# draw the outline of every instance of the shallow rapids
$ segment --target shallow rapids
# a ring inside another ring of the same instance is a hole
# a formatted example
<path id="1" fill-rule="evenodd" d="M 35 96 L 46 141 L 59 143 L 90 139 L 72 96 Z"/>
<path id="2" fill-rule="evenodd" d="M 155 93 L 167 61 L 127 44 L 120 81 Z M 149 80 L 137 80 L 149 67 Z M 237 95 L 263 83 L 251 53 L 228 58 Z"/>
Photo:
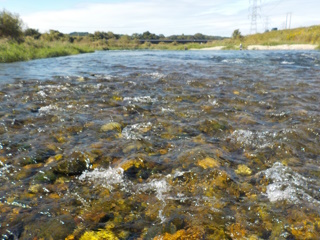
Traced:
<path id="1" fill-rule="evenodd" d="M 184 51 L 106 51 L 89 54 L 0 65 L 0 239 L 229 239 L 320 239 L 320 51 Z"/>

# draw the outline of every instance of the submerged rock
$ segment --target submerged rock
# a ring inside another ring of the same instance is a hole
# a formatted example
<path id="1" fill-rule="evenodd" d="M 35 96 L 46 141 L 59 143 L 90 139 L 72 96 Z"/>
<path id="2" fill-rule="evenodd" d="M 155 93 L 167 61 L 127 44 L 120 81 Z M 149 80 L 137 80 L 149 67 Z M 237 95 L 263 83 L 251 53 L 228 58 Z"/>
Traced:
<path id="1" fill-rule="evenodd" d="M 225 124 L 213 119 L 209 120 L 207 119 L 200 123 L 199 127 L 197 128 L 202 132 L 211 135 L 213 135 L 219 131 L 223 131 L 228 129 L 228 126 Z"/>
<path id="2" fill-rule="evenodd" d="M 239 175 L 241 175 L 248 176 L 252 174 L 252 170 L 248 167 L 245 165 L 238 165 L 237 171 L 236 169 L 235 172 Z"/>
<path id="3" fill-rule="evenodd" d="M 194 226 L 187 229 L 183 229 L 176 232 L 172 234 L 168 233 L 166 233 L 160 236 L 153 238 L 153 240 L 182 240 L 193 239 L 197 239 L 202 240 L 200 239 L 205 239 L 205 232 L 203 228 Z"/>
<path id="4" fill-rule="evenodd" d="M 92 154 L 75 151 L 70 156 L 66 157 L 59 161 L 57 165 L 53 167 L 53 171 L 56 173 L 64 175 L 76 175 L 80 174 L 87 169 L 90 169 L 92 165 L 96 158 L 96 156 L 92 155 Z"/>
<path id="5" fill-rule="evenodd" d="M 81 236 L 80 240 L 100 240 L 104 239 L 109 240 L 116 240 L 120 239 L 109 229 L 103 230 L 104 229 L 97 231 L 88 231 L 84 233 L 85 234 Z"/>
<path id="6" fill-rule="evenodd" d="M 103 132 L 113 131 L 117 131 L 117 132 L 121 133 L 121 124 L 120 124 L 116 122 L 109 122 L 111 123 L 104 124 L 101 128 L 100 130 Z"/>
<path id="7" fill-rule="evenodd" d="M 201 160 L 198 160 L 197 165 L 200 166 L 205 169 L 210 168 L 219 167 L 220 165 L 218 161 L 218 160 L 215 159 L 210 157 L 207 157 Z"/>

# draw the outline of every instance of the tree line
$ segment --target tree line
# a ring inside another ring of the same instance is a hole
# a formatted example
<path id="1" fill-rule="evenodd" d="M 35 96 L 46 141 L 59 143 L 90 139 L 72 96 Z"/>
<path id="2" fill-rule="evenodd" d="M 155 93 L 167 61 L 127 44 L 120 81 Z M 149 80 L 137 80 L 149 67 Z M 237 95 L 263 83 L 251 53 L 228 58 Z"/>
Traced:
<path id="1" fill-rule="evenodd" d="M 223 37 L 206 35 L 199 33 L 197 33 L 193 35 L 175 35 L 167 36 L 167 37 L 162 34 L 157 35 L 148 31 L 143 32 L 142 34 L 136 33 L 130 35 L 114 34 L 113 32 L 109 32 L 97 31 L 92 34 L 88 33 L 81 33 L 75 32 L 68 34 L 71 36 L 88 36 L 95 40 L 106 39 L 119 39 L 124 36 L 128 37 L 131 40 L 169 40 L 167 39 L 174 40 L 218 40 L 223 39 Z"/>

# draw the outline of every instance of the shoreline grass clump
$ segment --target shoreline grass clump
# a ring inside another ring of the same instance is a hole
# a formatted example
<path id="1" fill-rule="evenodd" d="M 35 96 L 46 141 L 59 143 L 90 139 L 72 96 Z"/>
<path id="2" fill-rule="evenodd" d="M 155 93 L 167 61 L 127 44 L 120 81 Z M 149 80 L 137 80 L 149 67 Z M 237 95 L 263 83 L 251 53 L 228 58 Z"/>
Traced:
<path id="1" fill-rule="evenodd" d="M 34 59 L 56 57 L 86 53 L 94 52 L 95 48 L 86 45 L 82 45 L 73 43 L 62 42 L 60 41 L 48 42 L 41 40 L 31 40 L 29 39 L 22 43 L 19 43 L 13 40 L 9 40 L 1 41 L 0 52 L 0 62 L 5 63 L 20 61 L 26 61 Z"/>

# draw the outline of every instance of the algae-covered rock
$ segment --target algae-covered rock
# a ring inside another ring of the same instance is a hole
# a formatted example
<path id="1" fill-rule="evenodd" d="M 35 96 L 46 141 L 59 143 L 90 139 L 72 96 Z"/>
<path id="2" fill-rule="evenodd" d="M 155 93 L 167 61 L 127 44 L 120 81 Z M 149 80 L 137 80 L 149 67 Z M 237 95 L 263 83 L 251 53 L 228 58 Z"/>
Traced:
<path id="1" fill-rule="evenodd" d="M 134 167 L 136 168 L 140 168 L 144 167 L 144 163 L 142 159 L 138 158 L 139 159 L 131 159 L 124 162 L 120 164 L 120 167 L 125 171 L 126 171 L 130 168 Z"/>
<path id="2" fill-rule="evenodd" d="M 7 160 L 5 157 L 1 156 L 0 157 L 0 168 L 2 165 L 3 167 L 6 162 Z"/>
<path id="3" fill-rule="evenodd" d="M 61 215 L 57 217 L 47 218 L 43 218 L 39 217 L 34 219 L 27 224 L 24 224 L 23 231 L 19 237 L 19 239 L 30 239 L 30 236 L 32 236 L 32 239 L 64 239 L 71 234 L 76 226 L 75 222 L 72 216 L 65 215 Z"/>
<path id="4" fill-rule="evenodd" d="M 81 174 L 84 170 L 89 169 L 96 158 L 96 156 L 88 153 L 78 152 L 80 151 L 75 151 L 75 152 L 59 161 L 57 165 L 53 167 L 53 171 L 56 173 L 66 175 L 74 175 Z"/>
<path id="5" fill-rule="evenodd" d="M 136 157 L 138 158 L 131 159 L 121 163 L 119 166 L 120 167 L 124 170 L 124 173 L 127 177 L 131 179 L 131 180 L 139 178 L 142 179 L 146 179 L 149 177 L 150 173 L 150 171 L 144 161 L 141 157 Z"/>
<path id="6" fill-rule="evenodd" d="M 35 194 L 39 192 L 40 190 L 41 192 L 42 186 L 43 185 L 37 184 L 33 185 L 32 185 L 28 188 L 28 192 L 31 193 Z"/>
<path id="7" fill-rule="evenodd" d="M 230 231 L 230 237 L 231 235 L 232 239 L 244 239 L 246 235 L 246 229 L 238 223 L 235 223 L 228 227 L 229 233 Z"/>
<path id="8" fill-rule="evenodd" d="M 116 122 L 109 122 L 111 123 L 104 124 L 101 128 L 100 130 L 103 132 L 113 131 L 117 131 L 117 132 L 121 133 L 121 124 L 120 124 Z"/>
<path id="9" fill-rule="evenodd" d="M 207 119 L 200 123 L 199 128 L 200 131 L 207 134 L 213 134 L 219 131 L 223 131 L 227 129 L 228 127 L 227 125 L 223 123 L 216 120 L 210 119 L 212 120 L 210 120 Z"/>
<path id="10" fill-rule="evenodd" d="M 55 155 L 55 151 L 51 149 L 45 147 L 43 148 L 39 147 L 41 148 L 38 149 L 28 156 L 27 156 L 22 159 L 21 160 L 21 164 L 25 166 L 26 165 L 32 164 L 43 163 L 50 157 Z"/>
<path id="11" fill-rule="evenodd" d="M 105 230 L 102 229 L 98 231 L 90 231 L 83 233 L 85 234 L 81 236 L 80 240 L 118 240 L 119 238 L 115 236 L 115 234 L 110 230 L 109 229 Z"/>
<path id="12" fill-rule="evenodd" d="M 237 171 L 236 169 L 235 172 L 239 175 L 241 175 L 248 176 L 252 174 L 252 170 L 248 167 L 245 165 L 238 165 Z"/>
<path id="13" fill-rule="evenodd" d="M 220 165 L 218 161 L 218 160 L 215 159 L 210 157 L 207 157 L 201 160 L 198 160 L 197 165 L 200 166 L 205 169 L 210 168 L 219 167 Z"/>
<path id="14" fill-rule="evenodd" d="M 57 176 L 55 174 L 52 170 L 49 170 L 45 171 L 40 171 L 34 176 L 34 180 L 38 181 L 36 182 L 47 183 L 51 183 L 55 181 Z"/>
<path id="15" fill-rule="evenodd" d="M 114 223 L 106 224 L 106 225 L 104 229 L 100 229 L 97 231 L 86 231 L 80 238 L 80 240 L 117 240 L 119 239 L 112 230 L 114 227 Z"/>
<path id="16" fill-rule="evenodd" d="M 201 227 L 191 227 L 187 229 L 183 229 L 176 232 L 174 234 L 166 233 L 163 235 L 153 238 L 153 240 L 179 240 L 198 239 L 204 239 L 205 235 L 205 230 Z"/>
<path id="17" fill-rule="evenodd" d="M 297 239 L 317 239 L 317 235 L 319 238 L 319 230 L 317 224 L 319 224 L 309 220 L 303 220 L 305 221 L 298 222 L 292 225 L 291 228 L 291 232 L 293 236 Z"/>

